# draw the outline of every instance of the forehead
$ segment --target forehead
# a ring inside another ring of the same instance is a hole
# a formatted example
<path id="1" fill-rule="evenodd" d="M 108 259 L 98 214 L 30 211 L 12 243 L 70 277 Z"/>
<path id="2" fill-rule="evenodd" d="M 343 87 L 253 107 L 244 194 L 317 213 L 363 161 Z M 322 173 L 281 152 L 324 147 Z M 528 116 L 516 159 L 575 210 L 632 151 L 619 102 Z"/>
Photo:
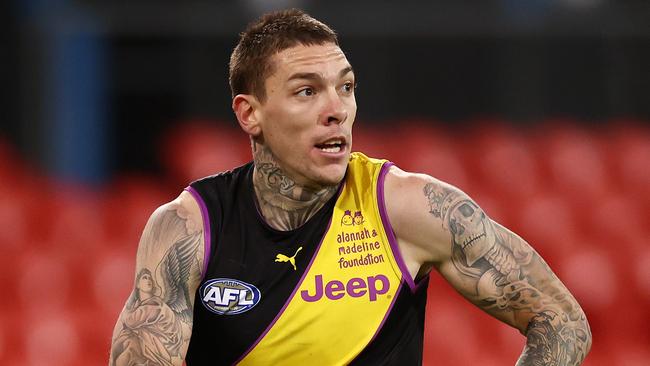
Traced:
<path id="1" fill-rule="evenodd" d="M 349 66 L 347 59 L 341 49 L 336 45 L 332 43 L 327 43 L 320 45 L 298 45 L 284 50 L 274 55 L 273 60 L 275 68 L 274 76 L 283 77 L 289 77 L 292 73 L 299 72 L 314 72 L 325 75 L 331 73 L 337 73 L 343 68 Z"/>

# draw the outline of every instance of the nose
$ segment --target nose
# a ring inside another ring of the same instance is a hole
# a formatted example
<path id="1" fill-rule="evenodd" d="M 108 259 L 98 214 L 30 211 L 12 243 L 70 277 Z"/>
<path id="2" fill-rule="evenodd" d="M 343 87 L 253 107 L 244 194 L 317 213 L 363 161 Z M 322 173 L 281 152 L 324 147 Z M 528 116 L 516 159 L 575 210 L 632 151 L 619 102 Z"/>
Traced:
<path id="1" fill-rule="evenodd" d="M 321 119 L 323 123 L 328 125 L 333 123 L 340 124 L 346 120 L 348 116 L 347 106 L 343 101 L 341 97 L 336 90 L 330 90 L 327 94 L 327 99 L 325 107 L 323 110 L 323 114 Z"/>

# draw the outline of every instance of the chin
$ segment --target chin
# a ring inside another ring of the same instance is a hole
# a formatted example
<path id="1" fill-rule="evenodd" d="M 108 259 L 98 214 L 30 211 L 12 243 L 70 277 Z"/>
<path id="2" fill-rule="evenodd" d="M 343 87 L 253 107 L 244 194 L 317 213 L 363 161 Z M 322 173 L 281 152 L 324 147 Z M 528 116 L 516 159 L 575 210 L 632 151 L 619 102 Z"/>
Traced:
<path id="1" fill-rule="evenodd" d="M 317 182 L 324 186 L 332 186 L 340 184 L 342 181 L 344 179 L 347 167 L 347 163 L 346 165 L 340 166 L 328 167 L 321 172 L 318 177 Z"/>

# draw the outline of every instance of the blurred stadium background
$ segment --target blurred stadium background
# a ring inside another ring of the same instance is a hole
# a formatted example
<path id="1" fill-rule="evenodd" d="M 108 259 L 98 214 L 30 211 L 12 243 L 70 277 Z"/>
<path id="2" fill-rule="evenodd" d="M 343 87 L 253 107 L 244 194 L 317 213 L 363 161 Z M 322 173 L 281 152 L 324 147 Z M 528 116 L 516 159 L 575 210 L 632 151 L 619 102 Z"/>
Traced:
<path id="1" fill-rule="evenodd" d="M 404 168 L 428 173 L 454 184 L 471 194 L 492 216 L 527 239 L 549 263 L 582 304 L 591 322 L 595 342 L 585 365 L 648 365 L 650 358 L 650 20 L 650 4 L 646 1 L 566 0 L 490 0 L 471 4 L 449 0 L 425 2 L 331 1 L 187 1 L 13 0 L 0 3 L 0 63 L 2 115 L 0 128 L 0 365 L 89 365 L 106 363 L 113 324 L 132 286 L 135 253 L 139 235 L 151 211 L 172 198 L 193 179 L 249 161 L 248 139 L 236 127 L 227 86 L 227 58 L 245 24 L 263 11 L 296 5 L 335 27 L 359 80 L 354 148 L 373 156 L 389 158 Z M 513 365 L 525 340 L 514 330 L 493 320 L 468 304 L 434 273 L 430 284 L 425 346 L 425 365 Z"/>

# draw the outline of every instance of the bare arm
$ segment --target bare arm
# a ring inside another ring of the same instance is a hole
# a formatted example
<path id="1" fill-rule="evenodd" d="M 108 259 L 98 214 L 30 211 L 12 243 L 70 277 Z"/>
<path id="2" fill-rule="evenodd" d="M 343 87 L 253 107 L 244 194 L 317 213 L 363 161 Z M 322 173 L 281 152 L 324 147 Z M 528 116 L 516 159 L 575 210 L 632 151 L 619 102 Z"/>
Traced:
<path id="1" fill-rule="evenodd" d="M 204 251 L 203 227 L 199 207 L 189 193 L 183 192 L 177 199 L 158 208 L 152 215 L 144 229 L 137 253 L 136 268 L 136 276 L 133 291 L 119 317 L 114 330 L 109 365 L 113 366 L 149 364 L 162 365 L 182 365 L 190 339 L 192 324 L 194 293 L 200 281 Z"/>
<path id="2" fill-rule="evenodd" d="M 459 293 L 486 312 L 520 330 L 528 339 L 517 365 L 580 365 L 591 346 L 591 334 L 587 320 L 579 304 L 535 250 L 521 238 L 489 218 L 481 208 L 465 194 L 456 188 L 427 176 L 410 174 L 394 169 L 387 179 L 387 189 L 403 194 L 399 200 L 387 199 L 389 213 L 409 267 L 415 274 L 435 267 Z"/>

